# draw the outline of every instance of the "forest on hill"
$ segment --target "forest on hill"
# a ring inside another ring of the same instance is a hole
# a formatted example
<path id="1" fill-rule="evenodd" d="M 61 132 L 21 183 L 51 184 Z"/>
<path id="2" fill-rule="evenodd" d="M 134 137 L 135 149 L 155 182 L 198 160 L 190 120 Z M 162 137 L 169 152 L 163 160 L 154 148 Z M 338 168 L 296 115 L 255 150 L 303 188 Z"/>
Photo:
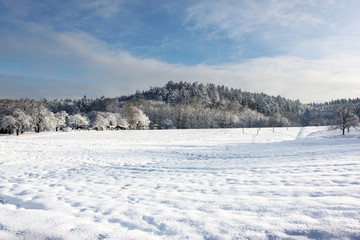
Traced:
<path id="1" fill-rule="evenodd" d="M 358 125 L 360 113 L 360 99 L 342 99 L 324 103 L 303 104 L 298 100 L 294 101 L 278 96 L 270 96 L 263 93 L 254 93 L 212 84 L 208 84 L 180 82 L 177 83 L 170 81 L 163 87 L 152 87 L 146 91 L 137 91 L 133 95 L 110 98 L 103 97 L 94 99 L 84 97 L 80 99 L 57 99 L 51 100 L 43 99 L 38 101 L 31 99 L 0 99 L 0 133 L 20 133 L 33 130 L 37 132 L 49 130 L 74 129 L 94 129 L 98 130 L 129 129 L 165 129 L 206 128 L 233 128 L 256 127 L 278 127 L 335 125 L 342 129 Z M 341 124 L 341 122 L 346 114 L 346 122 Z"/>

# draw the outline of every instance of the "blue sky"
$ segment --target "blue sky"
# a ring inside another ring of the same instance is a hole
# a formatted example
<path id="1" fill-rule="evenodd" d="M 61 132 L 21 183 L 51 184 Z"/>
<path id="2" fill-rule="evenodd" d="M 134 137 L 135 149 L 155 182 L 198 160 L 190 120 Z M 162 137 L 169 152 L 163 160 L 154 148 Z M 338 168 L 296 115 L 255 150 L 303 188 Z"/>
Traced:
<path id="1" fill-rule="evenodd" d="M 299 99 L 304 102 L 320 102 L 338 98 L 360 97 L 360 0 L 337 1 L 333 0 L 201 0 L 194 1 L 128 0 L 60 0 L 39 1 L 31 0 L 0 0 L 0 98 L 81 98 L 84 94 L 91 97 L 107 96 L 112 97 L 133 93 L 137 90 L 147 90 L 151 86 L 163 86 L 168 80 L 219 84 L 254 92 L 262 92 L 272 95 L 279 95 L 292 99 Z"/>

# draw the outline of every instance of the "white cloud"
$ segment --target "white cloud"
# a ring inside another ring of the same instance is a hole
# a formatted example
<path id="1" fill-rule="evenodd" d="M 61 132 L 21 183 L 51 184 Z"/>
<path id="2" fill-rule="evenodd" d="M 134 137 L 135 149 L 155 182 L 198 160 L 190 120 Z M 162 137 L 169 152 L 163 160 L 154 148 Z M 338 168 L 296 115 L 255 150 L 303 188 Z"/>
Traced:
<path id="1" fill-rule="evenodd" d="M 360 69 L 357 67 L 360 63 L 360 57 L 356 56 L 344 56 L 340 58 L 334 58 L 315 60 L 309 60 L 300 58 L 290 57 L 258 58 L 238 65 L 229 66 L 229 70 L 241 75 L 242 81 L 230 80 L 230 84 L 241 88 L 242 82 L 245 82 L 243 89 L 258 92 L 264 92 L 273 95 L 279 95 L 294 99 L 299 99 L 306 102 L 317 101 L 325 101 L 338 98 L 358 97 L 360 93 L 360 83 L 358 80 L 360 76 Z"/>
<path id="2" fill-rule="evenodd" d="M 360 50 L 359 43 L 360 35 L 358 29 L 360 18 L 358 12 L 360 2 L 355 0 L 336 1 L 328 0 L 294 0 L 290 1 L 284 0 L 271 0 L 267 1 L 255 0 L 227 0 L 221 1 L 211 0 L 209 1 L 201 1 L 187 9 L 184 24 L 194 31 L 202 32 L 212 39 L 227 38 L 235 41 L 234 48 L 242 57 L 250 57 L 246 54 L 255 52 L 257 56 L 271 54 L 271 56 L 280 56 L 284 55 L 304 57 L 309 59 L 316 58 L 325 58 L 331 55 L 337 54 L 344 50 L 351 52 Z"/>
<path id="3" fill-rule="evenodd" d="M 283 28 L 290 32 L 294 27 L 298 30 L 305 27 L 315 27 L 327 23 L 323 13 L 329 10 L 333 5 L 331 1 L 294 0 L 290 1 L 278 0 L 264 1 L 242 0 L 231 0 L 217 1 L 202 1 L 195 5 L 188 8 L 185 20 L 185 24 L 195 29 L 199 29 L 203 28 L 212 29 L 214 35 L 225 34 L 230 38 L 241 39 L 244 34 L 259 31 L 271 32 L 276 29 Z"/>
<path id="4" fill-rule="evenodd" d="M 85 1 L 75 1 L 78 5 L 78 9 L 89 10 L 93 11 L 93 14 L 103 17 L 107 18 L 117 14 L 121 7 L 121 4 L 126 1 L 124 0 L 121 1 L 117 0 L 89 0 Z"/>
<path id="5" fill-rule="evenodd" d="M 358 97 L 360 93 L 360 68 L 360 57 L 356 54 L 317 60 L 308 60 L 300 58 L 284 56 L 280 57 L 252 59 L 238 64 L 218 65 L 214 66 L 202 65 L 187 67 L 179 65 L 173 65 L 150 59 L 138 59 L 125 52 L 114 51 L 104 43 L 84 33 L 67 33 L 45 32 L 40 31 L 35 34 L 43 36 L 35 39 L 29 38 L 18 41 L 11 41 L 12 49 L 24 49 L 22 44 L 34 46 L 26 53 L 29 58 L 41 51 L 43 60 L 37 60 L 52 71 L 58 73 L 67 68 L 73 69 L 62 77 L 70 81 L 63 81 L 47 80 L 38 91 L 34 86 L 29 93 L 44 97 L 47 88 L 50 94 L 61 94 L 52 97 L 73 97 L 77 93 L 79 98 L 84 94 L 91 96 L 117 96 L 128 93 L 133 93 L 136 89 L 145 90 L 152 86 L 162 86 L 169 80 L 220 84 L 249 91 L 262 92 L 273 95 L 279 95 L 294 99 L 299 99 L 306 102 L 330 100 L 336 98 Z M 32 78 L 28 78 L 25 73 L 21 82 L 30 81 L 23 86 L 29 86 L 33 83 L 40 84 Z M 67 96 L 66 90 L 71 88 L 71 96 Z M 12 87 L 13 93 L 16 98 L 16 88 Z M 7 81 L 8 90 L 10 88 L 11 82 Z M 56 93 L 56 87 L 62 89 Z M 53 63 L 45 63 L 49 61 Z"/>

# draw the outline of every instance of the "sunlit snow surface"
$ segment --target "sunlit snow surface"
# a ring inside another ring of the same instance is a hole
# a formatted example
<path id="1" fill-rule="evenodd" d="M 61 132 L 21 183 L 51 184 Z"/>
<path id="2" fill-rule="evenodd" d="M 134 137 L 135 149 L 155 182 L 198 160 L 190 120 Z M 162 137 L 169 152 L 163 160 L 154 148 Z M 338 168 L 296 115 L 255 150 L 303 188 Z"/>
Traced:
<path id="1" fill-rule="evenodd" d="M 298 128 L 252 129 L 234 129 L 184 130 L 79 132 L 27 134 L 20 136 L 0 136 L 0 239 L 198 239 L 360 239 L 360 133 L 355 133 L 342 137 L 339 132 L 329 132 L 324 128 Z"/>

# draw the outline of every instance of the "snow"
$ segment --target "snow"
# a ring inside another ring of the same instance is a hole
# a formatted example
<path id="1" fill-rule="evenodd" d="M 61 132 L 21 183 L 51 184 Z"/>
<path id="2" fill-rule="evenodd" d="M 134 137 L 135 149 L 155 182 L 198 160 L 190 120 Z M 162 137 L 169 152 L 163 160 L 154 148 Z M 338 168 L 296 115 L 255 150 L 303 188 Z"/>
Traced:
<path id="1" fill-rule="evenodd" d="M 324 128 L 308 128 L 172 130 L 134 131 L 93 131 L 53 132 L 0 137 L 0 239 L 360 239 L 360 133 L 356 132 L 342 137 L 339 132 L 329 132 Z"/>

